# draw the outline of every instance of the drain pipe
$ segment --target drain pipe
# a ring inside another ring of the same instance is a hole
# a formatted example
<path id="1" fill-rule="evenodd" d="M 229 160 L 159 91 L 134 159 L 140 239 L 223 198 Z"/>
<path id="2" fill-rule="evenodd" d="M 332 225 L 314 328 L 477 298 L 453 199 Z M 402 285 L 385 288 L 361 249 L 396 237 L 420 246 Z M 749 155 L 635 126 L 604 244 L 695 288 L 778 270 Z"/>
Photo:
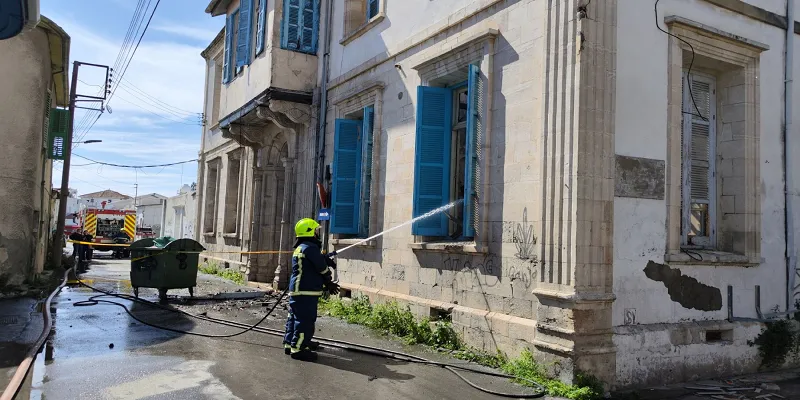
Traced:
<path id="1" fill-rule="evenodd" d="M 792 136 L 792 100 L 793 78 L 794 28 L 794 0 L 787 0 L 787 17 L 785 63 L 785 81 L 784 128 L 783 137 L 784 145 L 785 197 L 785 224 L 787 275 L 787 310 L 795 307 L 793 301 L 796 275 L 796 263 L 793 215 L 793 200 L 794 194 L 791 159 L 791 152 L 793 148 L 791 140 Z"/>
<path id="2" fill-rule="evenodd" d="M 333 0 L 327 0 L 325 24 L 326 28 L 321 76 L 321 81 L 319 119 L 319 124 L 317 134 L 317 162 L 314 174 L 314 191 L 317 192 L 316 185 L 319 181 L 321 184 L 324 176 L 326 131 L 327 107 L 327 91 L 329 75 L 330 54 L 332 31 L 332 27 L 331 23 L 333 10 Z M 324 225 L 323 242 L 323 249 L 327 249 L 327 245 L 329 221 L 325 221 Z M 313 214 L 316 215 L 319 207 L 312 207 Z M 312 204 L 321 206 L 320 202 L 314 201 Z"/>

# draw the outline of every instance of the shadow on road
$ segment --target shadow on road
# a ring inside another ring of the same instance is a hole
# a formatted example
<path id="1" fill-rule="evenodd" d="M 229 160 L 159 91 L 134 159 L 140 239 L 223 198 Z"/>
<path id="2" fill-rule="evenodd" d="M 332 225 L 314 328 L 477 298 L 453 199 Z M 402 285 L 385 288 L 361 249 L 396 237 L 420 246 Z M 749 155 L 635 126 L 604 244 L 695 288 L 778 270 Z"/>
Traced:
<path id="1" fill-rule="evenodd" d="M 388 368 L 388 366 L 394 366 L 405 365 L 408 363 L 399 361 L 352 353 L 342 353 L 345 355 L 351 355 L 350 359 L 342 355 L 320 352 L 317 363 L 341 370 L 351 372 L 365 376 L 370 380 L 378 379 L 399 380 L 410 380 L 417 376 L 397 372 Z"/>

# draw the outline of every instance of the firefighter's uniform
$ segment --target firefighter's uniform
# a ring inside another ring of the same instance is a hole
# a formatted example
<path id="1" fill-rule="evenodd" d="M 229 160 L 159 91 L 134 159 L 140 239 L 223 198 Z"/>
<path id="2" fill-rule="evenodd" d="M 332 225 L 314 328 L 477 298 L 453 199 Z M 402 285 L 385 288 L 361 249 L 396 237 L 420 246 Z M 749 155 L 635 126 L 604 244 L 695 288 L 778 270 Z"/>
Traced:
<path id="1" fill-rule="evenodd" d="M 312 342 L 315 329 L 315 322 L 317 318 L 317 309 L 319 297 L 326 291 L 333 294 L 338 294 L 338 285 L 332 281 L 332 271 L 331 267 L 335 268 L 335 262 L 330 258 L 323 256 L 321 252 L 321 243 L 317 237 L 319 224 L 311 219 L 303 219 L 297 223 L 295 228 L 297 237 L 292 258 L 292 270 L 289 285 L 289 305 L 290 309 L 286 324 L 286 333 L 284 339 L 284 346 L 287 352 L 292 358 L 310 361 L 316 359 L 316 353 L 312 353 L 318 345 Z"/>

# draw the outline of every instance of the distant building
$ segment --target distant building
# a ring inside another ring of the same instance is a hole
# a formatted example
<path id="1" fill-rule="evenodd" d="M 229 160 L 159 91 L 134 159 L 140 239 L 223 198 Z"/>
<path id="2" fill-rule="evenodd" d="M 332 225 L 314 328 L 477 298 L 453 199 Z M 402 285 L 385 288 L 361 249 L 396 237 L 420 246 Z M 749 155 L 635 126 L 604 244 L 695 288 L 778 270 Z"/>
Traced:
<path id="1" fill-rule="evenodd" d="M 52 179 L 52 161 L 49 156 L 53 152 L 63 155 L 63 135 L 66 131 L 65 111 L 55 109 L 67 106 L 70 38 L 64 30 L 43 15 L 35 29 L 6 40 L 0 40 L 0 91 L 3 101 L 0 111 L 0 137 L 3 143 L 0 147 L 0 232 L 0 287 L 19 284 L 42 271 L 51 239 L 50 183 Z"/>
<path id="2" fill-rule="evenodd" d="M 195 224 L 197 200 L 197 194 L 196 187 L 192 185 L 183 185 L 178 195 L 171 197 L 166 200 L 164 223 L 164 235 L 176 238 L 194 238 L 195 232 Z"/>

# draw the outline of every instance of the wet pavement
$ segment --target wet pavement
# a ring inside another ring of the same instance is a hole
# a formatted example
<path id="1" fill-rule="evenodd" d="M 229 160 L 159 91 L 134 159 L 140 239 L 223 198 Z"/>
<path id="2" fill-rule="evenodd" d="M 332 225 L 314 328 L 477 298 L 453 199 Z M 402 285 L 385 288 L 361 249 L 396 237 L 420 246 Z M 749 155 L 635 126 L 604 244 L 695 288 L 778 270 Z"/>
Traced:
<path id="1" fill-rule="evenodd" d="M 319 362 L 308 363 L 292 360 L 283 353 L 281 338 L 253 332 L 226 339 L 200 337 L 157 329 L 136 321 L 121 307 L 105 303 L 82 307 L 74 305 L 99 294 L 85 287 L 69 286 L 53 300 L 55 327 L 45 357 L 38 357 L 31 376 L 30 398 L 54 400 L 95 399 L 297 399 L 480 399 L 501 398 L 482 393 L 470 387 L 449 371 L 440 368 L 402 362 L 330 348 L 321 350 Z M 169 306 L 193 313 L 250 323 L 256 323 L 275 299 L 269 296 L 255 300 L 201 301 L 171 298 Z M 240 330 L 202 321 L 151 306 L 122 299 L 104 297 L 127 306 L 137 318 L 152 324 L 207 334 L 229 334 Z M 334 319 L 322 318 L 317 322 L 317 335 L 414 353 L 445 361 L 444 356 L 418 347 L 410 347 L 375 335 L 361 327 L 350 325 Z M 132 293 L 128 279 L 129 260 L 97 259 L 83 277 L 90 286 L 121 293 Z M 252 290 L 215 277 L 201 274 L 195 296 Z M 471 380 L 496 390 L 519 393 L 523 389 L 505 380 L 465 373 Z M 286 312 L 284 306 L 279 307 L 261 326 L 283 329 Z M 140 295 L 148 300 L 157 301 L 157 290 L 141 288 Z M 168 294 L 188 297 L 188 290 L 174 290 Z"/>

